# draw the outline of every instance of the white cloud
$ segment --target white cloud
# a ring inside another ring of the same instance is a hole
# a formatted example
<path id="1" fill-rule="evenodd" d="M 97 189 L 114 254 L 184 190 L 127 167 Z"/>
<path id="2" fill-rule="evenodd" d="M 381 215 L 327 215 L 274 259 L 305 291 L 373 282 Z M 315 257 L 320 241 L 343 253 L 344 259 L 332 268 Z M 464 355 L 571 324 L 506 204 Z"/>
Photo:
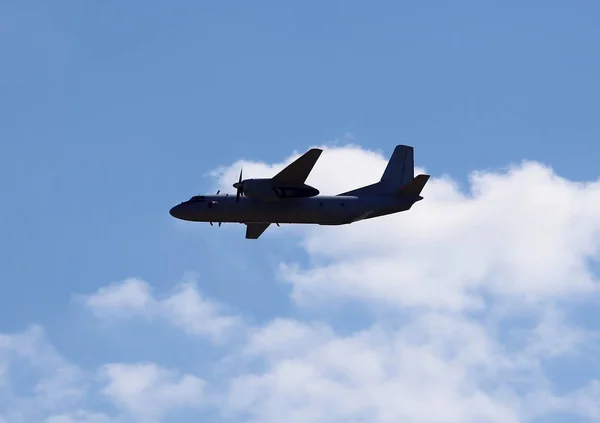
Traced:
<path id="1" fill-rule="evenodd" d="M 36 407 L 48 409 L 67 405 L 77 400 L 85 394 L 85 386 L 82 382 L 84 375 L 80 368 L 64 360 L 46 339 L 42 328 L 38 326 L 32 326 L 22 333 L 8 335 L 4 334 L 0 335 L 0 357 L 4 364 L 3 377 L 11 379 L 19 378 L 19 373 L 28 367 L 32 368 L 39 374 L 39 378 L 31 390 L 29 398 L 35 401 Z M 14 367 L 18 362 L 21 367 Z"/>
<path id="2" fill-rule="evenodd" d="M 128 278 L 121 283 L 115 284 L 100 288 L 95 294 L 86 299 L 86 305 L 90 308 L 98 315 L 135 314 L 150 314 L 155 303 L 148 284 L 141 280 L 133 278 Z"/>
<path id="3" fill-rule="evenodd" d="M 309 350 L 322 343 L 332 338 L 334 334 L 330 327 L 326 325 L 318 323 L 312 324 L 307 324 L 293 320 L 277 318 L 262 327 L 253 329 L 250 333 L 247 341 L 242 351 L 242 355 L 246 357 L 259 357 L 264 356 L 268 358 L 277 358 L 281 355 L 285 355 L 291 352 L 296 352 Z"/>
<path id="4" fill-rule="evenodd" d="M 176 325 L 183 328 L 188 334 L 206 335 L 217 341 L 223 339 L 232 330 L 242 323 L 238 317 L 221 314 L 220 308 L 217 304 L 202 297 L 194 284 L 186 283 L 181 285 L 173 295 L 164 300 L 160 304 L 164 314 Z"/>
<path id="5" fill-rule="evenodd" d="M 306 268 L 293 264 L 282 265 L 282 277 L 293 285 L 295 299 L 300 302 L 346 298 L 374 301 L 402 307 L 423 307 L 458 311 L 483 307 L 483 295 L 510 297 L 512 301 L 529 303 L 595 293 L 597 289 L 596 280 L 589 267 L 589 260 L 597 257 L 600 238 L 600 183 L 584 185 L 558 178 L 550 169 L 534 163 L 523 163 L 504 174 L 476 173 L 471 177 L 472 195 L 458 192 L 455 184 L 433 178 L 423 192 L 425 199 L 408 212 L 342 227 L 307 228 L 304 242 L 311 258 L 325 264 Z"/>
<path id="6" fill-rule="evenodd" d="M 595 334 L 576 326 L 568 317 L 569 304 L 596 298 L 598 284 L 589 263 L 597 257 L 600 245 L 600 183 L 580 184 L 558 177 L 549 167 L 526 161 L 501 172 L 474 172 L 470 179 L 470 193 L 462 192 L 450 177 L 432 178 L 423 194 L 425 199 L 408 212 L 341 227 L 299 227 L 292 229 L 301 236 L 310 264 L 282 263 L 278 275 L 293 286 L 292 298 L 301 306 L 324 307 L 350 299 L 375 312 L 376 324 L 350 336 L 335 335 L 330 329 L 291 321 L 277 321 L 254 333 L 241 355 L 265 359 L 265 369 L 234 376 L 225 409 L 255 421 L 407 421 L 423 422 L 524 421 L 558 411 L 569 411 L 592 417 L 597 412 L 590 400 L 595 382 L 559 397 L 546 370 L 549 358 L 579 356 L 588 344 L 596 342 Z M 378 180 L 387 162 L 379 155 L 352 147 L 326 149 L 309 181 L 325 193 L 337 193 Z M 238 166 L 218 172 L 219 186 L 226 187 Z M 255 165 L 258 177 L 270 175 L 283 166 Z M 404 312 L 402 329 L 394 319 L 384 318 L 383 310 Z"/>
<path id="7" fill-rule="evenodd" d="M 98 378 L 93 377 L 95 372 L 84 372 L 76 365 L 63 358 L 48 341 L 41 327 L 35 325 L 22 333 L 10 334 L 0 334 L 0 359 L 3 364 L 3 371 L 0 377 L 0 423 L 129 423 L 133 422 L 148 423 L 160 422 L 170 411 L 191 407 L 197 409 L 206 404 L 205 382 L 197 376 L 190 374 L 179 375 L 177 371 L 164 368 L 153 363 L 115 363 L 103 365 L 97 372 L 102 386 L 98 387 Z M 98 405 L 103 395 L 116 405 L 116 413 Z"/>
<path id="8" fill-rule="evenodd" d="M 398 328 L 375 325 L 345 337 L 314 326 L 291 322 L 269 324 L 255 333 L 249 345 L 260 345 L 260 354 L 254 354 L 255 358 L 266 360 L 266 368 L 234 375 L 222 407 L 226 417 L 239 417 L 243 421 L 267 423 L 281 421 L 344 422 L 348 421 L 405 422 L 525 422 L 557 412 L 569 412 L 591 417 L 598 413 L 594 399 L 596 382 L 561 397 L 553 393 L 553 385 L 544 370 L 544 358 L 558 355 L 556 350 L 541 351 L 536 347 L 538 340 L 531 338 L 521 347 L 515 349 L 504 345 L 488 326 L 458 314 L 426 312 L 414 318 L 407 324 Z M 291 339 L 289 348 L 280 348 Z"/>
<path id="9" fill-rule="evenodd" d="M 179 377 L 176 372 L 158 367 L 155 363 L 130 365 L 124 364 L 107 364 L 101 370 L 101 374 L 108 382 L 102 393 L 107 396 L 121 408 L 125 410 L 134 417 L 136 421 L 151 423 L 162 421 L 166 412 L 183 407 L 201 407 L 205 401 L 204 394 L 205 382 L 197 376 L 186 374 Z"/>
<path id="10" fill-rule="evenodd" d="M 193 282 L 180 283 L 172 294 L 164 299 L 157 299 L 153 296 L 150 286 L 144 281 L 138 279 L 130 278 L 120 283 L 101 288 L 94 294 L 83 298 L 85 303 L 98 317 L 105 317 L 118 318 L 140 316 L 148 319 L 158 317 L 165 318 L 189 334 L 209 337 L 214 342 L 221 342 L 242 323 L 238 317 L 223 314 L 220 305 L 203 297 Z"/>
<path id="11" fill-rule="evenodd" d="M 145 281 L 130 279 L 102 288 L 84 299 L 88 308 L 101 318 L 143 317 L 147 319 L 164 318 L 189 335 L 202 335 L 219 341 L 237 327 L 246 331 L 224 355 L 225 366 L 215 373 L 192 375 L 196 362 L 181 370 L 162 367 L 160 363 L 112 363 L 99 368 L 102 386 L 87 395 L 108 398 L 118 409 L 114 416 L 94 403 L 78 403 L 62 392 L 85 392 L 86 382 L 72 376 L 77 371 L 53 372 L 50 381 L 38 384 L 39 405 L 66 398 L 61 409 L 49 408 L 38 414 L 45 423 L 168 422 L 170 413 L 185 411 L 196 417 L 203 407 L 217 407 L 224 417 L 241 422 L 442 422 L 529 422 L 538 417 L 551 418 L 564 411 L 590 419 L 599 419 L 600 366 L 585 371 L 577 382 L 564 387 L 552 364 L 557 358 L 575 365 L 599 344 L 592 322 L 585 328 L 572 318 L 573 307 L 597 298 L 597 280 L 590 266 L 600 247 L 600 183 L 578 184 L 561 178 L 540 164 L 528 162 L 511 167 L 507 172 L 474 172 L 468 194 L 460 191 L 450 178 L 433 178 L 423 193 L 425 199 L 408 212 L 342 227 L 291 227 L 304 246 L 308 260 L 303 263 L 285 263 L 276 271 L 291 287 L 295 304 L 316 310 L 353 299 L 351 313 L 359 306 L 371 312 L 371 321 L 355 332 L 336 321 L 278 317 L 255 328 L 224 312 L 222 306 L 202 296 L 193 283 L 180 284 L 167 296 L 158 296 Z M 378 180 L 386 162 L 380 155 L 353 147 L 327 149 L 309 182 L 326 192 L 335 193 Z M 1 380 L 14 369 L 5 351 L 19 351 L 35 366 L 77 369 L 27 337 L 0 337 Z M 218 184 L 229 185 L 239 170 L 238 163 L 230 169 L 221 169 Z M 257 165 L 248 177 L 270 175 L 283 166 Z M 15 407 L 0 409 L 6 421 L 15 422 Z M 0 391 L 10 393 L 11 384 L 3 384 Z"/>
<path id="12" fill-rule="evenodd" d="M 310 349 L 293 350 L 271 363 L 265 372 L 237 377 L 232 382 L 227 410 L 250 412 L 253 417 L 250 421 L 275 422 L 284 418 L 292 422 L 311 421 L 318 422 L 361 421 L 394 422 L 398 421 L 419 422 L 519 421 L 513 404 L 479 388 L 477 381 L 486 379 L 484 375 L 477 377 L 479 369 L 498 370 L 504 368 L 511 370 L 511 363 L 505 362 L 495 345 L 488 345 L 488 340 L 481 329 L 460 320 L 454 320 L 447 316 L 427 316 L 401 330 L 391 331 L 376 327 L 345 337 L 334 337 Z"/>
<path id="13" fill-rule="evenodd" d="M 8 334 L 0 334 L 0 360 L 3 370 L 0 375 L 0 421 L 4 420 L 11 423 L 32 422 L 39 422 L 46 416 L 76 407 L 87 393 L 87 385 L 84 371 L 77 366 L 65 360 L 47 340 L 42 328 L 38 326 L 32 326 L 22 333 Z"/>

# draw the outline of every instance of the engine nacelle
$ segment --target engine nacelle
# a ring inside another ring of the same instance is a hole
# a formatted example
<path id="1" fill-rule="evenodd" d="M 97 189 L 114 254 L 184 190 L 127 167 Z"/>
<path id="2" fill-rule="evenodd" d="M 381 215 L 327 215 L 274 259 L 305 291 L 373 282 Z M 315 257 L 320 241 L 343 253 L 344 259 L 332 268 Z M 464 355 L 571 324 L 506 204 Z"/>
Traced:
<path id="1" fill-rule="evenodd" d="M 249 180 L 244 180 L 242 184 L 243 188 L 243 192 L 244 196 L 269 201 L 279 200 L 279 198 L 273 189 L 270 179 L 247 179 Z"/>
<path id="2" fill-rule="evenodd" d="M 319 190 L 306 184 L 296 185 L 275 185 L 271 179 L 249 179 L 243 181 L 243 194 L 248 197 L 269 201 L 298 198 L 306 198 L 315 196 L 319 194 Z"/>

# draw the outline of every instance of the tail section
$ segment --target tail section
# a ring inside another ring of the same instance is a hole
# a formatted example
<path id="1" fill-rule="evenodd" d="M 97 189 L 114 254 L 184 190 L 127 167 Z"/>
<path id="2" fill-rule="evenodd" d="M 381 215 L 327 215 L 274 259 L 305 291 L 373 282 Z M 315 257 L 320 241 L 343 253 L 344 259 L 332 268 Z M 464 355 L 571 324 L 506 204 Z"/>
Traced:
<path id="1" fill-rule="evenodd" d="M 394 150 L 390 159 L 379 182 L 374 184 L 363 187 L 340 194 L 340 196 L 348 195 L 353 196 L 406 196 L 421 199 L 420 194 L 429 179 L 430 175 L 419 175 L 414 178 L 414 147 L 403 145 L 397 145 Z"/>
<path id="2" fill-rule="evenodd" d="M 411 182 L 414 178 L 414 148 L 409 146 L 401 145 L 395 146 L 395 148 L 383 174 L 381 180 L 382 184 L 391 185 L 402 186 Z"/>
<path id="3" fill-rule="evenodd" d="M 408 183 L 402 186 L 396 191 L 396 195 L 411 197 L 419 197 L 424 187 L 428 181 L 431 175 L 420 174 Z"/>

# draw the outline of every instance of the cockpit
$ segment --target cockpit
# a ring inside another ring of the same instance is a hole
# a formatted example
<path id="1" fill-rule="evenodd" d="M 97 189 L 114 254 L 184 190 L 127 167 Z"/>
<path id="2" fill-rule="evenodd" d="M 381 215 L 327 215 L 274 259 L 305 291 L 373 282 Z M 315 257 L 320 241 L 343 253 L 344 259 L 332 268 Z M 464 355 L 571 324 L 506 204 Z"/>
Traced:
<path id="1" fill-rule="evenodd" d="M 206 200 L 205 196 L 194 196 L 189 200 L 187 201 L 190 203 L 202 202 L 206 201 Z"/>

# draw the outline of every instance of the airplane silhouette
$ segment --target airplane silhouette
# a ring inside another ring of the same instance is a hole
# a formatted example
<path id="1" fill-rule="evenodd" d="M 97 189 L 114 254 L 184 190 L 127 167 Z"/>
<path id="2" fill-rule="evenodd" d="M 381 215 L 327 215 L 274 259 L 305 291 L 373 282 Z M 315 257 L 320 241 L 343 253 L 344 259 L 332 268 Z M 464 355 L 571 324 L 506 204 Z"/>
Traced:
<path id="1" fill-rule="evenodd" d="M 363 220 L 409 210 L 417 202 L 423 199 L 420 194 L 431 175 L 421 174 L 414 178 L 414 148 L 397 144 L 379 182 L 333 196 L 319 196 L 319 190 L 304 183 L 323 151 L 317 148 L 311 149 L 271 178 L 251 179 L 243 179 L 241 170 L 238 181 L 232 185 L 237 190 L 235 196 L 227 194 L 207 195 L 194 196 L 187 201 L 181 203 L 170 210 L 171 216 L 182 220 L 200 222 L 209 222 L 212 226 L 214 222 L 233 222 L 246 224 L 246 239 L 258 239 L 269 226 L 274 223 L 278 226 L 282 223 L 293 224 L 343 225 Z"/>

